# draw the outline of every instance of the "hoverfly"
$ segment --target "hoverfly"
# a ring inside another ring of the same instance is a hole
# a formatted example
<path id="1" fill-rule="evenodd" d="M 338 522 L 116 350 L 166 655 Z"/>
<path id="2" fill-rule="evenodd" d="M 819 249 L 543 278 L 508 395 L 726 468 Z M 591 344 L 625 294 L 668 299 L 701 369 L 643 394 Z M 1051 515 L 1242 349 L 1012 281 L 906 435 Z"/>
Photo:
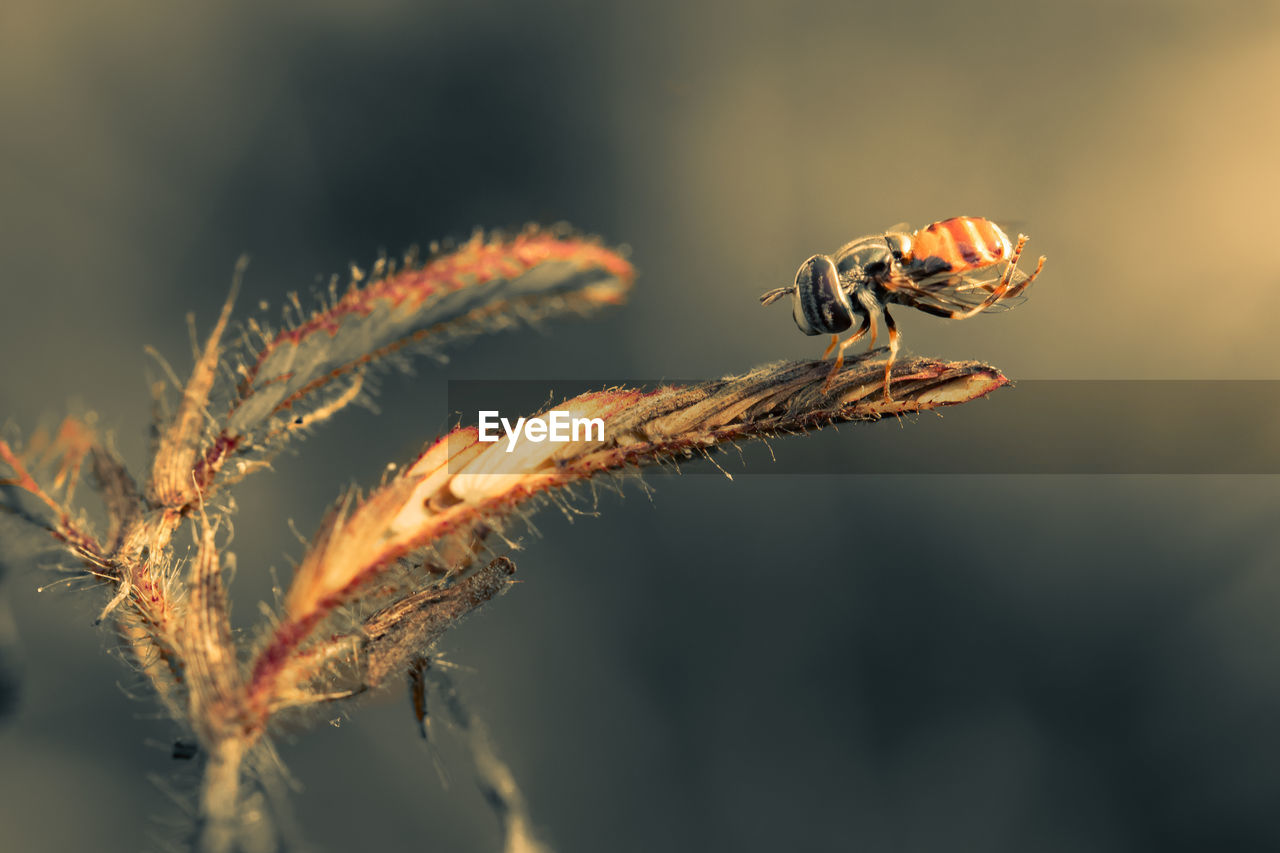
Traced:
<path id="1" fill-rule="evenodd" d="M 1019 295 L 1037 277 L 1046 262 L 1043 256 L 1029 276 L 1016 268 L 1028 237 L 1020 234 L 1015 245 L 995 223 L 984 218 L 958 217 L 934 223 L 911 233 L 900 230 L 859 238 L 840 248 L 834 255 L 814 255 L 800 266 L 793 286 L 771 290 L 760 297 L 761 305 L 768 305 L 788 294 L 793 294 L 793 316 L 798 327 L 807 335 L 831 334 L 832 339 L 822 356 L 838 353 L 823 390 L 827 390 L 843 365 L 845 349 L 870 333 L 872 349 L 877 339 L 876 318 L 882 316 L 889 340 L 889 357 L 885 367 L 884 400 L 890 400 L 890 373 L 899 349 L 900 334 L 888 309 L 889 304 L 903 304 L 932 315 L 953 319 L 966 319 Z M 1003 263 L 1006 267 L 1000 276 L 981 280 L 974 274 Z M 860 327 L 842 342 L 838 335 L 852 327 L 855 316 Z"/>

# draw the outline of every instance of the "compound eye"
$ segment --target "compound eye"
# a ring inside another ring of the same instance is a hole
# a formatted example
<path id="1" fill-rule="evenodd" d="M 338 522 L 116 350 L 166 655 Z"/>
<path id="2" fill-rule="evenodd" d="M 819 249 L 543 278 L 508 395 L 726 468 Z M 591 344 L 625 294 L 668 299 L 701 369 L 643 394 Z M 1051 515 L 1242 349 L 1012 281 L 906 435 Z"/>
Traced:
<path id="1" fill-rule="evenodd" d="M 853 324 L 853 311 L 848 295 L 841 286 L 836 265 L 830 257 L 825 255 L 815 255 L 801 265 L 796 277 L 793 316 L 798 327 L 807 335 L 837 334 L 850 328 Z"/>

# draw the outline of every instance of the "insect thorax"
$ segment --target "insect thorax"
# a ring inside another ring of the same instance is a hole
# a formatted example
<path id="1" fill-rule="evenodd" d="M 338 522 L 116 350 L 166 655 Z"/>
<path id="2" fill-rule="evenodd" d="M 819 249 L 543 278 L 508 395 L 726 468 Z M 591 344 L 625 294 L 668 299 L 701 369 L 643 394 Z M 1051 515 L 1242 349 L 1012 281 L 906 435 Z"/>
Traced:
<path id="1" fill-rule="evenodd" d="M 837 268 L 842 278 L 864 278 L 876 279 L 887 273 L 894 259 L 894 254 L 884 235 L 873 235 L 855 240 L 840 248 L 834 257 Z"/>

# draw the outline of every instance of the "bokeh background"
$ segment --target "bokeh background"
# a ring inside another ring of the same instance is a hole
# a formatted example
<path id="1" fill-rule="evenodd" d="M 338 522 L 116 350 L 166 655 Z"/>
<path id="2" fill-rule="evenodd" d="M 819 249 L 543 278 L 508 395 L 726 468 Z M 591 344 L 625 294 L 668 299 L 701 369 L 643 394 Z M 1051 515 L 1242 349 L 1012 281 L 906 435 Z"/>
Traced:
<path id="1" fill-rule="evenodd" d="M 302 552 L 286 521 L 309 533 L 342 486 L 369 483 L 447 425 L 446 378 L 710 377 L 821 349 L 755 296 L 791 279 L 800 260 L 862 234 L 964 214 L 990 217 L 1033 235 L 1029 252 L 1050 257 L 1043 278 L 1017 312 L 956 323 L 898 312 L 908 350 L 988 361 L 1020 379 L 1277 379 L 1280 15 L 1274 3 L 572 2 L 171 4 L 7 1 L 0 10 L 0 415 L 27 430 L 76 406 L 95 411 L 136 470 L 147 460 L 147 344 L 189 369 L 188 310 L 207 331 L 242 252 L 252 259 L 242 306 L 281 299 L 377 254 L 484 226 L 565 220 L 631 248 L 641 274 L 629 305 L 594 320 L 492 337 L 384 383 L 380 415 L 353 411 L 239 490 L 235 623 L 252 628 L 271 579 Z M 460 687 L 521 782 L 542 836 L 561 851 L 1280 850 L 1280 487 L 1274 477 L 757 476 L 729 465 L 735 476 L 658 476 L 573 524 L 550 511 L 516 557 L 524 583 L 446 639 Z M 0 729 L 0 830 L 5 850 L 139 850 L 175 811 L 160 780 L 191 772 L 168 757 L 172 728 L 126 691 L 131 680 L 92 621 L 99 593 L 44 591 L 39 544 L 5 523 L 6 663 L 22 677 Z M 452 784 L 445 790 L 398 693 L 283 740 L 302 834 L 319 849 L 493 851 L 498 832 L 457 750 L 440 752 Z M 809 440 L 845 453 L 865 431 L 852 428 L 789 442 Z M 994 434 L 992 443 L 1052 445 L 1044 435 Z M 1188 399 L 1186 418 L 1216 418 Z M 1094 429 L 1107 412 L 1078 413 Z"/>

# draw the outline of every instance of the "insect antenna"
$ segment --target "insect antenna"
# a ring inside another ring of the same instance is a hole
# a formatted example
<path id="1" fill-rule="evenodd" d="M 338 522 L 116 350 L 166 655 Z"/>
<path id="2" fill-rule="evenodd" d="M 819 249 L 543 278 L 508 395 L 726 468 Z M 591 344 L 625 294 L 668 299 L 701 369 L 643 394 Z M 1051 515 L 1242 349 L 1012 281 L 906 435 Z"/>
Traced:
<path id="1" fill-rule="evenodd" d="M 789 287 L 779 288 L 766 292 L 760 296 L 760 301 L 762 305 L 766 306 L 771 304 L 786 295 L 795 291 L 794 285 Z"/>

